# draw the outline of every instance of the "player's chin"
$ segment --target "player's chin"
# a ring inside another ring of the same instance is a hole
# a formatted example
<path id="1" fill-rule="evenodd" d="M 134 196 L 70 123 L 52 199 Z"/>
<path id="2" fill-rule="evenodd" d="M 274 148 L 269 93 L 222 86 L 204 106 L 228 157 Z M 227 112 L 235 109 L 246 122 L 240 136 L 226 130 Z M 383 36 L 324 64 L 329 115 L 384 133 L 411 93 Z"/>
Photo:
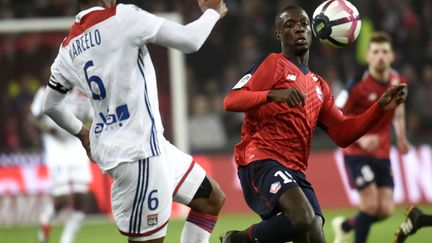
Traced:
<path id="1" fill-rule="evenodd" d="M 299 56 L 303 55 L 309 50 L 309 46 L 307 44 L 303 44 L 301 45 L 296 45 L 294 49 L 295 55 Z"/>

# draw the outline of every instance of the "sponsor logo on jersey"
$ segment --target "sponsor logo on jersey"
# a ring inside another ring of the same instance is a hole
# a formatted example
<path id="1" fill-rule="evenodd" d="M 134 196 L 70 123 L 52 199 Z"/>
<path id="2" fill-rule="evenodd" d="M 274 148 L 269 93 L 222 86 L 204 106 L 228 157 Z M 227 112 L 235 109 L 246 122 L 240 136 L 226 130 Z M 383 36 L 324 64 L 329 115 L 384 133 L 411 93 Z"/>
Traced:
<path id="1" fill-rule="evenodd" d="M 99 116 L 102 122 L 96 123 L 94 131 L 97 135 L 98 134 L 109 128 L 113 129 L 117 127 L 122 127 L 123 123 L 121 122 L 129 119 L 130 115 L 127 105 L 120 105 L 115 109 L 115 113 L 109 113 L 109 111 L 105 114 L 101 112 L 100 111 Z"/>
<path id="2" fill-rule="evenodd" d="M 151 214 L 153 215 L 148 215 L 147 218 L 147 225 L 149 226 L 153 226 L 158 224 L 158 214 Z"/>
<path id="3" fill-rule="evenodd" d="M 323 94 L 321 88 L 318 86 L 316 86 L 315 89 L 317 96 L 322 102 L 323 99 Z"/>
<path id="4" fill-rule="evenodd" d="M 316 82 L 318 81 L 318 78 L 315 76 L 317 75 L 311 74 L 312 79 Z"/>
<path id="5" fill-rule="evenodd" d="M 279 191 L 281 187 L 281 183 L 278 181 L 274 183 L 270 186 L 270 193 L 275 194 Z"/>
<path id="6" fill-rule="evenodd" d="M 296 76 L 292 74 L 288 74 L 287 76 L 287 80 L 292 81 L 296 81 L 297 77 Z"/>
<path id="7" fill-rule="evenodd" d="M 232 88 L 235 89 L 239 89 L 243 87 L 245 86 L 243 85 L 246 85 L 251 78 L 252 76 L 252 74 L 246 74 L 245 76 L 241 78 L 237 84 Z"/>

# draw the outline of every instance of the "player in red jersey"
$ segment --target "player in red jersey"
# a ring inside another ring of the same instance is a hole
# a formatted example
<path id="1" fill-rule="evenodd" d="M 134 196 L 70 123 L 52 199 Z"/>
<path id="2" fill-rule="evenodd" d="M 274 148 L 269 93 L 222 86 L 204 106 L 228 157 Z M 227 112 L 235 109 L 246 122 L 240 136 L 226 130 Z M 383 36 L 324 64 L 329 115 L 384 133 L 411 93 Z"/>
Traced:
<path id="1" fill-rule="evenodd" d="M 389 110 L 393 110 L 397 105 L 404 102 L 406 97 L 406 86 L 402 84 L 392 87 L 367 111 L 355 117 L 347 117 L 336 107 L 329 87 L 323 79 L 309 70 L 308 65 L 311 30 L 309 17 L 303 9 L 296 5 L 290 5 L 278 13 L 276 19 L 276 35 L 282 45 L 282 53 L 272 53 L 248 72 L 225 98 L 224 104 L 226 111 L 245 112 L 240 143 L 235 146 L 235 160 L 238 166 L 238 174 L 246 201 L 251 209 L 263 218 L 260 223 L 255 224 L 243 231 L 228 231 L 219 238 L 225 243 L 258 242 L 269 242 L 273 243 L 290 241 L 319 243 L 325 241 L 322 228 L 324 220 L 318 201 L 311 185 L 306 179 L 303 172 L 307 169 L 311 141 L 315 127 L 319 125 L 326 131 L 336 144 L 345 147 L 358 139 L 385 116 Z"/>
<path id="2" fill-rule="evenodd" d="M 397 146 L 400 153 L 407 153 L 409 145 L 405 131 L 404 105 L 400 104 L 395 110 L 390 111 L 368 132 L 354 143 L 343 150 L 345 163 L 351 184 L 358 190 L 360 197 L 359 211 L 357 215 L 346 220 L 342 217 L 336 217 L 332 222 L 335 233 L 335 243 L 341 243 L 348 242 L 347 233 L 354 229 L 354 243 L 362 243 L 366 242 L 370 227 L 374 223 L 387 218 L 394 212 L 393 192 L 394 184 L 389 156 L 391 144 L 391 129 L 393 121 L 397 137 Z M 336 100 L 336 105 L 342 109 L 346 115 L 358 115 L 369 109 L 388 88 L 399 83 L 406 83 L 397 72 L 391 69 L 391 64 L 394 59 L 390 37 L 381 31 L 371 35 L 366 58 L 368 65 L 368 69 L 353 80 L 346 90 L 342 91 Z"/>

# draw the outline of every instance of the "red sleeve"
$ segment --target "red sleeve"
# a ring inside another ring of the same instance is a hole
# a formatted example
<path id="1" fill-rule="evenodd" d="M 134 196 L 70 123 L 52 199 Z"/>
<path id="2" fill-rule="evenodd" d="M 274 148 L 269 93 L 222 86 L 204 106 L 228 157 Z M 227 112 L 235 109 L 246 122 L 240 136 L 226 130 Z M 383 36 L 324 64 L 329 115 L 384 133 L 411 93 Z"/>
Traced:
<path id="1" fill-rule="evenodd" d="M 267 95 L 275 83 L 279 80 L 280 72 L 276 72 L 277 66 L 277 54 L 271 54 L 260 63 L 251 69 L 234 87 L 226 96 L 224 100 L 224 107 L 226 111 L 245 112 L 254 109 L 266 103 L 267 103 Z"/>
<path id="2" fill-rule="evenodd" d="M 367 111 L 362 114 L 357 116 L 349 117 L 344 116 L 342 112 L 335 106 L 324 112 L 320 116 L 320 122 L 322 126 L 326 131 L 333 141 L 338 145 L 342 147 L 346 147 L 353 143 L 361 137 L 375 125 L 386 114 L 375 102 Z"/>
<path id="3" fill-rule="evenodd" d="M 224 100 L 224 106 L 225 110 L 229 111 L 238 112 L 243 112 L 254 109 L 266 103 L 267 103 L 267 95 L 269 91 L 252 91 L 244 89 L 238 90 L 233 90 L 228 93 Z"/>
<path id="4" fill-rule="evenodd" d="M 324 103 L 319 118 L 319 122 L 322 127 L 336 144 L 342 147 L 347 147 L 361 137 L 375 125 L 386 113 L 376 103 L 370 107 L 367 111 L 359 115 L 350 117 L 345 116 L 334 104 L 334 99 L 329 88 L 326 83 L 323 82 L 323 91 L 325 95 Z"/>

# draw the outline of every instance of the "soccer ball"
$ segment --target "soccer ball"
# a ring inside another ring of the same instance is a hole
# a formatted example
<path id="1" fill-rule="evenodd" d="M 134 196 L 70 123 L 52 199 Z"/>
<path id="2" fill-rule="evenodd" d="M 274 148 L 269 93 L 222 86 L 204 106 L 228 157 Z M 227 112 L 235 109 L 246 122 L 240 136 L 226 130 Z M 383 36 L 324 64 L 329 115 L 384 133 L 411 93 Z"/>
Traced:
<path id="1" fill-rule="evenodd" d="M 320 40 L 320 42 L 332 47 L 338 47 L 336 48 L 344 47 L 354 42 L 358 36 L 361 28 L 361 22 L 359 13 L 355 6 L 346 0 L 327 0 L 317 7 L 313 14 L 312 26 L 314 35 Z"/>

